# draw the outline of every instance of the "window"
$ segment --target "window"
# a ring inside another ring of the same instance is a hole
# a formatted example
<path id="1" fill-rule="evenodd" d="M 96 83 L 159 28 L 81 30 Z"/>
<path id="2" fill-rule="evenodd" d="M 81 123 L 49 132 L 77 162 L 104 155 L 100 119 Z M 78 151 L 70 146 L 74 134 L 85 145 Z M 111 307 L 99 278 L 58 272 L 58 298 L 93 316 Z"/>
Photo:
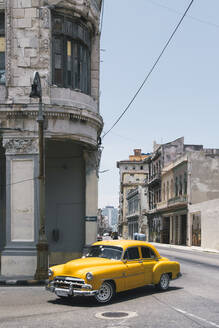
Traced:
<path id="1" fill-rule="evenodd" d="M 165 190 L 166 186 L 165 188 L 165 183 L 163 183 L 163 201 L 165 201 Z"/>
<path id="2" fill-rule="evenodd" d="M 91 246 L 91 247 L 85 257 L 98 257 L 112 259 L 116 260 L 120 260 L 122 255 L 122 251 L 123 251 L 121 247 L 113 246 L 99 245 L 101 246 Z"/>
<path id="3" fill-rule="evenodd" d="M 185 171 L 184 176 L 184 194 L 187 194 L 187 174 Z"/>
<path id="4" fill-rule="evenodd" d="M 172 178 L 171 180 L 171 197 L 175 196 L 174 195 L 174 183 Z"/>
<path id="5" fill-rule="evenodd" d="M 4 13 L 0 13 L 0 84 L 5 84 L 5 17 Z"/>
<path id="6" fill-rule="evenodd" d="M 90 94 L 90 60 L 91 38 L 90 32 L 86 26 L 79 21 L 64 16 L 60 16 L 55 14 L 52 19 L 53 47 L 53 83 L 61 87 L 76 89 L 87 94 Z"/>
<path id="7" fill-rule="evenodd" d="M 182 195 L 183 191 L 183 186 L 182 179 L 182 175 L 180 175 L 179 180 L 179 195 Z"/>
<path id="8" fill-rule="evenodd" d="M 167 181 L 167 201 L 169 198 L 169 181 Z"/>
<path id="9" fill-rule="evenodd" d="M 156 258 L 156 256 L 152 249 L 148 247 L 141 247 L 142 258 Z"/>
<path id="10" fill-rule="evenodd" d="M 178 194 L 178 177 L 176 177 L 175 180 L 175 195 L 177 198 Z"/>
<path id="11" fill-rule="evenodd" d="M 137 247 L 130 247 L 132 248 L 128 248 L 125 253 L 124 255 L 124 259 L 131 260 L 139 259 L 139 252 Z"/>

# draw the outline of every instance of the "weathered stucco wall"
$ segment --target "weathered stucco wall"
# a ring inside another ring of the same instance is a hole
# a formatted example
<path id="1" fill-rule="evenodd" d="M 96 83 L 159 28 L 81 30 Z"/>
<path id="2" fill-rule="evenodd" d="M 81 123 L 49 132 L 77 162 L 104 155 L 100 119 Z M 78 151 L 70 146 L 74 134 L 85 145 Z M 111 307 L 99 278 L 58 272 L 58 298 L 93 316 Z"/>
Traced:
<path id="1" fill-rule="evenodd" d="M 215 156 L 215 157 L 207 155 L 204 151 L 200 152 L 194 152 L 189 154 L 190 180 L 190 203 L 193 204 L 200 203 L 205 201 L 219 198 L 219 156 Z"/>
<path id="2" fill-rule="evenodd" d="M 204 202 L 193 205 L 189 205 L 189 216 L 188 214 L 189 221 L 190 241 L 191 239 L 191 235 L 192 215 L 198 212 L 200 212 L 201 216 L 201 247 L 205 248 L 206 249 L 214 249 L 219 250 L 219 199 L 213 199 L 215 200 L 204 201 Z"/>

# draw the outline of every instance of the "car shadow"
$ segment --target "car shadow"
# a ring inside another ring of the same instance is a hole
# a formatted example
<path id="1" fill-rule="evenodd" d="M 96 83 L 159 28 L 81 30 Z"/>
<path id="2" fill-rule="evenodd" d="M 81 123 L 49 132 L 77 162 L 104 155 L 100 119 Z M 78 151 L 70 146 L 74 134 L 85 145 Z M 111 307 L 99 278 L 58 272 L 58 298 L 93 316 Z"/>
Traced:
<path id="1" fill-rule="evenodd" d="M 182 289 L 184 288 L 180 287 L 171 287 L 166 291 L 159 291 L 155 286 L 149 285 L 144 287 L 134 289 L 127 291 L 121 292 L 117 294 L 116 295 L 113 300 L 109 305 L 111 304 L 115 304 L 143 297 L 148 296 L 155 294 L 158 295 L 161 293 L 168 293 Z M 97 303 L 95 299 L 92 297 L 77 297 L 62 299 L 64 298 L 58 298 L 51 300 L 47 302 L 53 304 L 69 306 L 86 307 L 94 307 L 107 306 L 107 303 L 106 305 Z"/>

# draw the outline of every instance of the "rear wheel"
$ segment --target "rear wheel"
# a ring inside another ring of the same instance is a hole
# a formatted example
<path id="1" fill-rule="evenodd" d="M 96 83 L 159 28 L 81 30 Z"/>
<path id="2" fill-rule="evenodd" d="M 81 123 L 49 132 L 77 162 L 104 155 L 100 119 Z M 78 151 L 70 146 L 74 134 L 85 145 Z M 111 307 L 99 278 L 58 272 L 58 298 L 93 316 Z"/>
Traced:
<path id="1" fill-rule="evenodd" d="M 169 283 L 170 279 L 169 274 L 165 273 L 163 273 L 160 278 L 160 281 L 158 285 L 157 284 L 158 289 L 164 291 L 168 289 L 169 287 Z"/>
<path id="2" fill-rule="evenodd" d="M 109 281 L 104 281 L 99 290 L 95 296 L 96 299 L 98 303 L 103 303 L 105 304 L 110 302 L 114 296 L 115 292 L 115 289 L 113 283 Z"/>

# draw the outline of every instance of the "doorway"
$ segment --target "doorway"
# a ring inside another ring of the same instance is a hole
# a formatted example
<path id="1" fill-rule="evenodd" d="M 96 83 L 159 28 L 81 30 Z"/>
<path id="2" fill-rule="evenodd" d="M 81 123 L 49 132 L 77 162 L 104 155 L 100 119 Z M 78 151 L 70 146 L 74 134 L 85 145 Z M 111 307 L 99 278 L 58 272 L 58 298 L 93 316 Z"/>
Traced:
<path id="1" fill-rule="evenodd" d="M 46 146 L 46 229 L 50 252 L 63 253 L 81 253 L 84 246 L 85 232 L 84 220 L 85 206 L 85 174 L 83 154 L 83 150 L 80 145 L 70 142 L 49 141 Z"/>

